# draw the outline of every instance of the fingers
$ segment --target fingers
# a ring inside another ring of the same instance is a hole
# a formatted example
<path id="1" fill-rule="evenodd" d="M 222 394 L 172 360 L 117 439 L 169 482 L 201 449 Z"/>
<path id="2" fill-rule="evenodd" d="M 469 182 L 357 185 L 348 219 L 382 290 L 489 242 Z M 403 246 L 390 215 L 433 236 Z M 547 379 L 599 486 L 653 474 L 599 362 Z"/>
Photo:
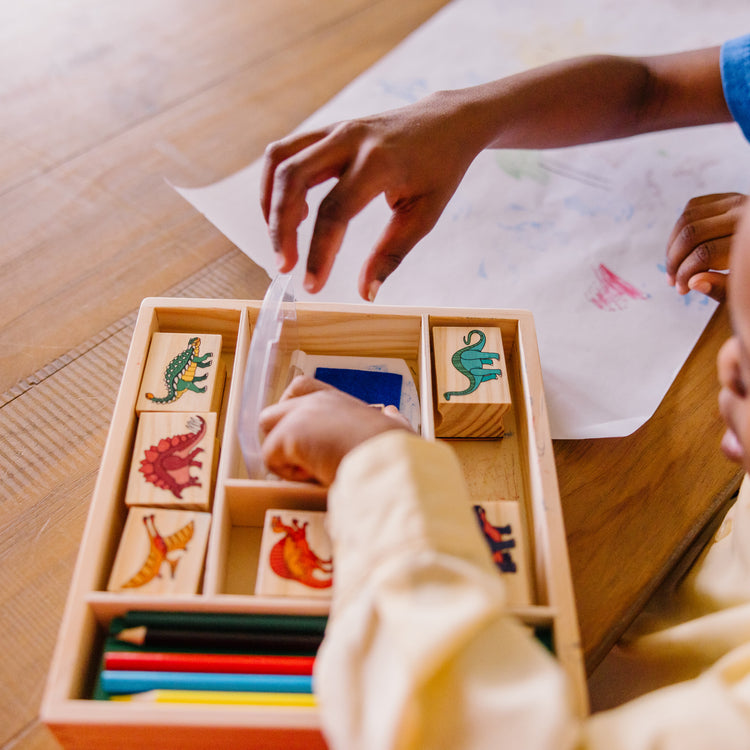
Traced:
<path id="1" fill-rule="evenodd" d="M 280 272 L 290 272 L 298 260 L 297 230 L 309 211 L 306 199 L 309 188 L 331 179 L 337 180 L 319 205 L 309 249 L 303 286 L 308 292 L 315 293 L 327 282 L 350 221 L 382 192 L 392 210 L 391 219 L 360 275 L 360 294 L 366 299 L 373 299 L 379 287 L 420 239 L 432 229 L 476 153 L 469 138 L 465 146 L 460 131 L 448 131 L 432 100 L 425 101 L 375 116 L 344 122 L 309 134 L 294 136 L 271 145 L 267 150 L 262 175 L 262 206 Z"/>
<path id="2" fill-rule="evenodd" d="M 412 430 L 407 420 L 393 407 L 381 411 L 368 406 L 363 402 L 330 386 L 303 375 L 292 381 L 279 402 L 264 409 L 259 416 L 259 424 L 265 436 L 262 446 L 263 459 L 267 467 L 282 478 L 291 480 L 314 479 L 326 485 L 333 481 L 340 462 L 347 453 L 364 441 L 382 432 L 394 429 Z"/>
<path id="3" fill-rule="evenodd" d="M 729 459 L 742 464 L 747 468 L 747 457 L 742 446 L 741 436 L 747 436 L 748 431 L 746 422 L 743 418 L 746 410 L 741 408 L 741 403 L 747 396 L 746 386 L 742 378 L 739 362 L 741 357 L 740 347 L 737 339 L 733 337 L 726 341 L 720 350 L 717 360 L 718 377 L 721 388 L 719 395 L 719 410 L 727 426 L 726 430 L 721 443 L 722 450 Z"/>
<path id="4" fill-rule="evenodd" d="M 324 198 L 319 207 L 308 256 L 304 287 L 311 293 L 319 291 L 327 280 L 350 221 L 383 190 L 383 175 L 387 168 L 383 161 L 372 157 L 372 149 L 368 144 L 367 128 L 358 122 L 348 122 L 327 129 L 277 142 L 267 148 L 262 175 L 262 206 L 280 272 L 290 271 L 298 261 L 297 229 L 308 214 L 306 196 L 309 189 L 331 178 L 338 178 L 338 182 Z"/>
<path id="5" fill-rule="evenodd" d="M 727 270 L 730 245 L 734 226 L 724 216 L 689 222 L 678 235 L 667 251 L 667 272 L 670 282 L 683 294 L 688 291 L 688 282 L 691 277 L 700 272 L 712 270 Z"/>
<path id="6" fill-rule="evenodd" d="M 304 410 L 300 413 L 293 408 L 287 408 L 291 402 L 277 404 L 263 411 L 260 418 L 261 426 L 267 433 L 262 445 L 262 452 L 265 465 L 281 478 L 292 481 L 302 481 L 319 478 L 314 468 L 314 463 L 309 456 L 310 451 L 306 444 L 306 416 Z"/>
<path id="7" fill-rule="evenodd" d="M 397 426 L 412 432 L 413 428 L 405 416 L 393 405 L 387 405 L 383 410 L 383 414 L 394 421 Z"/>
<path id="8" fill-rule="evenodd" d="M 320 391 L 335 390 L 332 386 L 305 375 L 295 377 L 285 389 L 278 402 L 263 409 L 259 416 L 259 426 L 263 432 L 268 433 L 289 413 L 295 410 L 296 406 L 293 402 L 294 399 Z"/>
<path id="9" fill-rule="evenodd" d="M 716 272 L 702 272 L 690 277 L 688 281 L 688 287 L 690 291 L 696 291 L 709 297 L 719 302 L 723 302 L 726 298 L 728 274 Z"/>
<path id="10" fill-rule="evenodd" d="M 680 262 L 674 275 L 674 285 L 680 294 L 684 294 L 691 290 L 690 280 L 697 275 L 711 271 L 727 270 L 729 266 L 729 254 L 731 243 L 731 235 L 708 240 L 701 240 L 690 250 Z"/>
<path id="11" fill-rule="evenodd" d="M 341 247 L 349 222 L 358 214 L 378 195 L 383 192 L 382 181 L 382 165 L 366 159 L 360 158 L 339 175 L 339 179 L 336 184 L 320 203 L 308 255 L 306 273 L 303 285 L 308 292 L 315 293 L 323 287 L 328 279 L 335 259 Z"/>
<path id="12" fill-rule="evenodd" d="M 285 389 L 280 400 L 282 401 L 319 391 L 323 391 L 327 390 L 332 391 L 337 389 L 330 385 L 307 375 L 296 375 Z"/>
<path id="13" fill-rule="evenodd" d="M 396 204 L 388 224 L 372 252 L 363 265 L 360 274 L 358 282 L 359 293 L 362 298 L 372 302 L 384 281 L 395 271 L 406 256 L 420 240 L 430 232 L 437 222 L 449 199 L 439 199 L 436 194 L 422 196 Z"/>
<path id="14" fill-rule="evenodd" d="M 274 183 L 274 178 L 277 167 L 284 161 L 325 137 L 328 133 L 328 129 L 297 135 L 293 135 L 269 144 L 266 148 L 262 165 L 261 180 L 261 205 L 265 221 L 269 221 Z"/>
<path id="15" fill-rule="evenodd" d="M 320 131 L 280 141 L 268 147 L 264 161 L 261 179 L 261 202 L 273 249 L 277 256 L 277 266 L 281 272 L 291 271 L 298 259 L 297 230 L 308 214 L 307 193 L 311 188 L 343 173 L 347 166 L 349 159 L 345 146 L 329 139 L 330 129 Z"/>
<path id="16" fill-rule="evenodd" d="M 709 295 L 717 299 L 725 294 L 725 282 L 716 273 L 696 278 L 700 274 L 728 269 L 730 244 L 745 198 L 742 194 L 731 193 L 705 196 L 692 199 L 687 205 L 672 231 L 668 242 L 666 267 L 668 280 L 682 295 L 693 289 L 700 291 L 708 288 L 707 283 L 711 285 Z"/>

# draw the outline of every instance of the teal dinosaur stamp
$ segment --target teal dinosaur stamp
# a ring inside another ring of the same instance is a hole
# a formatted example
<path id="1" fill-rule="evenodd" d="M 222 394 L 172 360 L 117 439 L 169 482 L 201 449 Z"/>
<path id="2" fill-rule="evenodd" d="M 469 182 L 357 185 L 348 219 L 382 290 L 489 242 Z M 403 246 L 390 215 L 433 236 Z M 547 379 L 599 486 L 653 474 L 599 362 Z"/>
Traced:
<path id="1" fill-rule="evenodd" d="M 500 359 L 499 353 L 483 351 L 486 340 L 485 332 L 473 328 L 463 339 L 465 346 L 459 349 L 452 355 L 451 360 L 453 366 L 468 379 L 469 385 L 462 391 L 449 391 L 442 394 L 447 402 L 453 396 L 466 396 L 477 390 L 482 382 L 498 379 L 502 376 L 502 370 L 498 368 L 485 368 L 485 365 L 492 365 L 494 361 Z M 472 341 L 473 334 L 478 334 L 478 340 Z"/>
<path id="2" fill-rule="evenodd" d="M 208 379 L 208 374 L 196 374 L 199 368 L 207 368 L 211 366 L 213 353 L 200 354 L 201 338 L 192 336 L 189 341 L 187 347 L 170 361 L 165 370 L 164 376 L 167 392 L 165 396 L 158 397 L 151 393 L 145 393 L 146 398 L 154 403 L 163 404 L 173 403 L 186 392 L 205 393 L 208 388 L 197 384 Z"/>

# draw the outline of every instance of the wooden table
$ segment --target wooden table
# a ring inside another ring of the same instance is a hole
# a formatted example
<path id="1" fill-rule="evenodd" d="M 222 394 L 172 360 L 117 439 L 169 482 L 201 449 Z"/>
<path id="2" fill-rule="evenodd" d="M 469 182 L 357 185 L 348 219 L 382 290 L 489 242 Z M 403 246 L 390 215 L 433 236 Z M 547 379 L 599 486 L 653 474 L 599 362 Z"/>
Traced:
<path id="1" fill-rule="evenodd" d="M 285 134 L 436 11 L 447 0 L 354 0 L 247 2 L 237 0 L 89 1 L 5 3 L 0 11 L 0 251 L 0 609 L 0 747 L 4 750 L 52 749 L 57 744 L 37 719 L 38 708 L 138 303 L 146 295 L 258 298 L 267 287 L 268 277 L 169 187 L 164 178 L 185 186 L 210 183 L 257 159 L 268 141 Z M 596 664 L 677 558 L 697 537 L 736 484 L 738 473 L 715 449 L 720 435 L 713 358 L 728 326 L 720 312 L 654 419 L 629 439 L 557 443 L 556 448 L 584 645 L 590 667 Z"/>
<path id="2" fill-rule="evenodd" d="M 555 453 L 583 646 L 589 673 L 599 663 L 668 573 L 678 575 L 677 564 L 685 565 L 709 538 L 711 531 L 739 485 L 743 472 L 723 457 L 718 448 L 724 428 L 717 406 L 716 354 L 730 331 L 726 307 L 720 306 L 653 417 L 634 434 L 625 438 L 555 442 Z"/>

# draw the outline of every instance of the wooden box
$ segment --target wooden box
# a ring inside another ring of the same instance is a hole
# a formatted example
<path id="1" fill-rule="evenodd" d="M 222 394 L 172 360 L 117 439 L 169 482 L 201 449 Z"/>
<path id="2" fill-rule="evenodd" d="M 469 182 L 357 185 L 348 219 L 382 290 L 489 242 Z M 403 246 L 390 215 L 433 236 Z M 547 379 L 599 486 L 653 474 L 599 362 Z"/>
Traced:
<path id="1" fill-rule="evenodd" d="M 261 301 L 154 298 L 144 300 L 135 327 L 42 705 L 42 718 L 65 748 L 104 748 L 158 747 L 162 750 L 212 747 L 281 749 L 325 747 L 315 708 L 153 705 L 95 700 L 92 693 L 109 622 L 129 610 L 172 610 L 178 612 L 326 614 L 327 599 L 255 596 L 254 591 L 262 527 L 267 508 L 325 510 L 325 491 L 308 484 L 248 478 L 237 435 L 244 370 Z M 554 653 L 572 681 L 580 714 L 587 712 L 586 688 L 566 543 L 532 314 L 522 311 L 296 303 L 297 346 L 308 353 L 403 358 L 413 373 L 421 403 L 421 433 L 435 440 L 435 395 L 431 329 L 446 326 L 498 327 L 501 331 L 512 405 L 503 415 L 504 435 L 496 439 L 451 439 L 464 468 L 474 504 L 482 506 L 493 529 L 493 505 L 514 503 L 523 543 L 512 549 L 517 564 L 523 554 L 528 579 L 514 611 L 529 626 L 546 628 L 554 645 Z M 136 403 L 150 343 L 155 332 L 222 335 L 221 361 L 227 372 L 218 418 L 219 457 L 211 508 L 212 517 L 202 581 L 195 594 L 148 596 L 131 589 L 111 593 L 107 587 L 128 511 L 125 497 L 138 421 Z"/>

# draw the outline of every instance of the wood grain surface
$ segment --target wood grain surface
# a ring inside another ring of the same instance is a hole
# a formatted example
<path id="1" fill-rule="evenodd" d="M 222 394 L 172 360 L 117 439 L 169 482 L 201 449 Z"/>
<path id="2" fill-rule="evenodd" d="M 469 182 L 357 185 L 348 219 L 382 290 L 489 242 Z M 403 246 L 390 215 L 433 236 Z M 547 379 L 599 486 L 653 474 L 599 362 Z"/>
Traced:
<path id="1" fill-rule="evenodd" d="M 742 474 L 738 466 L 728 461 L 718 449 L 724 426 L 717 407 L 716 356 L 730 329 L 726 308 L 720 307 L 651 420 L 627 438 L 555 442 L 556 463 L 567 532 L 572 575 L 576 591 L 582 640 L 590 672 L 601 660 L 667 574 L 704 538 L 701 532 L 722 512 L 738 487 Z"/>
<path id="2" fill-rule="evenodd" d="M 144 296 L 262 297 L 268 278 L 167 184 L 202 185 L 225 176 L 259 158 L 266 143 L 289 132 L 445 4 L 447 0 L 325 0 L 257 0 L 128 0 L 38 0 L 0 5 L 0 395 L 0 654 L 0 749 L 49 750 L 58 746 L 36 716 L 138 304 Z M 629 439 L 557 443 L 555 447 L 584 647 L 592 669 L 665 575 L 698 538 L 736 485 L 740 473 L 717 452 L 721 427 L 716 406 L 715 352 L 729 329 L 724 311 L 717 315 L 654 418 Z"/>
<path id="3" fill-rule="evenodd" d="M 215 0 L 131 0 L 125 4 L 114 0 L 39 1 L 0 4 L 0 296 L 0 606 L 4 615 L 0 639 L 0 749 L 45 750 L 59 746 L 36 716 L 138 304 L 146 295 L 261 298 L 269 279 L 165 182 L 200 186 L 230 174 L 258 158 L 269 141 L 285 135 L 445 4 L 446 0 L 328 0 L 322 4 L 298 0 Z"/>

